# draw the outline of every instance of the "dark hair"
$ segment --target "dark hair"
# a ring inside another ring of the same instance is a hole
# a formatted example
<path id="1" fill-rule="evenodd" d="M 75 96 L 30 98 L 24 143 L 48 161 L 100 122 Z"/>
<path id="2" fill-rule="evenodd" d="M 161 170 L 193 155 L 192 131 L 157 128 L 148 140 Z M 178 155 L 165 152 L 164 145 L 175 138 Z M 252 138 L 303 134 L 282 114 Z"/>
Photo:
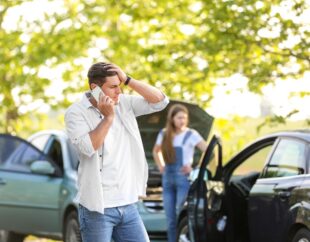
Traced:
<path id="1" fill-rule="evenodd" d="M 187 107 L 181 104 L 175 104 L 170 107 L 170 108 L 168 112 L 165 129 L 162 145 L 162 152 L 164 160 L 166 164 L 170 164 L 175 162 L 176 155 L 175 152 L 173 145 L 173 141 L 174 137 L 176 134 L 176 129 L 173 118 L 180 112 L 184 112 L 188 115 L 189 113 Z"/>
<path id="2" fill-rule="evenodd" d="M 92 83 L 94 83 L 100 86 L 100 87 L 105 83 L 106 79 L 106 77 L 113 76 L 117 75 L 117 73 L 113 71 L 109 71 L 110 68 L 109 63 L 102 62 L 98 62 L 98 63 L 93 64 L 88 71 L 87 77 L 88 76 L 89 85 Z"/>

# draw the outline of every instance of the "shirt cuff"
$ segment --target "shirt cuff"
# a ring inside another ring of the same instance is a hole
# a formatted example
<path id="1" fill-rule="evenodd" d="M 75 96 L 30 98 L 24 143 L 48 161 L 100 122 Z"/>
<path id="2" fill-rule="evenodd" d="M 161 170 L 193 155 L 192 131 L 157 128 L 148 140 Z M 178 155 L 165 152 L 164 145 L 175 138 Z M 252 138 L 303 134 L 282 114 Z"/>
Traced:
<path id="1" fill-rule="evenodd" d="M 151 108 L 154 110 L 159 111 L 164 109 L 169 103 L 169 98 L 163 93 L 162 93 L 164 97 L 165 98 L 161 101 L 156 103 L 150 103 Z"/>
<path id="2" fill-rule="evenodd" d="M 74 138 L 73 142 L 77 147 L 78 151 L 82 154 L 87 156 L 90 157 L 95 153 L 95 151 L 90 138 L 89 134 L 88 133 L 80 137 L 76 138 Z"/>

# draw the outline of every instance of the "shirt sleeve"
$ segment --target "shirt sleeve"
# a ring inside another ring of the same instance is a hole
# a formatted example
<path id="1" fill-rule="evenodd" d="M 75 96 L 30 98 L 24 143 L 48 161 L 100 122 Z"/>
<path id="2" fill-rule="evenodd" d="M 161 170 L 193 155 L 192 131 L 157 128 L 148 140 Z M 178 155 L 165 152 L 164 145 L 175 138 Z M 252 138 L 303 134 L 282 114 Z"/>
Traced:
<path id="1" fill-rule="evenodd" d="M 89 134 L 89 128 L 82 114 L 83 113 L 77 112 L 79 111 L 72 108 L 65 113 L 65 124 L 67 133 L 72 143 L 80 154 L 86 155 L 88 157 L 92 156 L 95 152 Z"/>
<path id="2" fill-rule="evenodd" d="M 190 137 L 190 143 L 193 145 L 191 146 L 195 146 L 202 141 L 203 141 L 203 137 L 195 130 L 192 129 L 192 131 L 191 129 L 192 133 Z"/>
<path id="3" fill-rule="evenodd" d="M 166 95 L 163 100 L 157 103 L 150 103 L 143 98 L 142 96 L 126 95 L 125 94 L 125 98 L 129 101 L 134 113 L 136 117 L 147 114 L 160 111 L 162 110 L 168 105 L 169 101 L 168 97 Z"/>
<path id="4" fill-rule="evenodd" d="M 161 145 L 163 140 L 163 133 L 164 133 L 162 129 L 158 134 L 157 137 L 155 144 L 157 145 Z"/>

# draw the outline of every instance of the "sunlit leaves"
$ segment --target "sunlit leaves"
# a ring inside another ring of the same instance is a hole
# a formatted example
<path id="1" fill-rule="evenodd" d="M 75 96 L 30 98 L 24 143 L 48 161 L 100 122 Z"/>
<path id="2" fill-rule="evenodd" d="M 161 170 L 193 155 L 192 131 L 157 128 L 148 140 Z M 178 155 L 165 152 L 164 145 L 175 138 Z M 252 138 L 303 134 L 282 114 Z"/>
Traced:
<path id="1" fill-rule="evenodd" d="M 28 117 L 19 110 L 19 105 L 25 104 L 22 95 L 30 95 L 34 101 L 40 99 L 54 108 L 67 107 L 72 100 L 72 95 L 88 88 L 85 72 L 91 62 L 104 60 L 116 63 L 132 76 L 160 87 L 171 97 L 199 103 L 202 107 L 207 107 L 217 78 L 234 76 L 237 72 L 249 79 L 248 85 L 252 91 L 260 92 L 262 87 L 278 78 L 299 77 L 310 67 L 309 52 L 309 22 L 305 21 L 304 14 L 310 9 L 305 0 L 296 1 L 282 0 L 267 1 L 247 0 L 206 0 L 202 1 L 194 0 L 152 0 L 148 1 L 140 0 L 85 0 L 47 1 L 36 1 L 37 4 L 52 4 L 50 11 L 41 10 L 39 19 L 26 21 L 25 16 L 35 10 L 28 8 L 17 23 L 17 29 L 6 30 L 2 24 L 9 10 L 16 6 L 30 3 L 32 1 L 2 1 L 0 5 L 0 75 L 1 81 L 0 90 L 6 107 L 0 107 L 0 112 L 3 117 L 0 121 L 1 129 L 6 130 L 21 129 L 18 120 L 22 121 Z M 57 97 L 44 95 L 50 84 L 55 82 L 62 78 L 65 83 L 61 100 Z M 43 66 L 56 72 L 61 71 L 60 75 L 41 75 Z M 13 93 L 17 93 L 22 97 L 13 97 Z M 80 61 L 88 58 L 89 61 Z"/>

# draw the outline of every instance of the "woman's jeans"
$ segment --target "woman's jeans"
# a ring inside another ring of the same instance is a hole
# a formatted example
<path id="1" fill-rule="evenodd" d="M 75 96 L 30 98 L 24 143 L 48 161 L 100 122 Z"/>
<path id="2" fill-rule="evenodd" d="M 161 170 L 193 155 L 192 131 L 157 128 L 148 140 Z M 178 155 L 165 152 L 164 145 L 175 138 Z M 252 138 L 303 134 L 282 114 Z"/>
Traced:
<path id="1" fill-rule="evenodd" d="M 176 242 L 177 224 L 177 218 L 181 210 L 187 196 L 190 184 L 186 176 L 180 172 L 164 172 L 163 177 L 163 197 L 164 207 L 167 219 L 168 233 L 168 242 Z"/>
<path id="2" fill-rule="evenodd" d="M 145 228 L 136 206 L 134 203 L 129 205 L 112 208 L 106 208 L 103 214 L 97 212 L 91 211 L 79 204 L 79 215 L 80 229 L 82 237 L 82 242 L 110 242 L 112 238 L 116 242 L 150 242 Z"/>

